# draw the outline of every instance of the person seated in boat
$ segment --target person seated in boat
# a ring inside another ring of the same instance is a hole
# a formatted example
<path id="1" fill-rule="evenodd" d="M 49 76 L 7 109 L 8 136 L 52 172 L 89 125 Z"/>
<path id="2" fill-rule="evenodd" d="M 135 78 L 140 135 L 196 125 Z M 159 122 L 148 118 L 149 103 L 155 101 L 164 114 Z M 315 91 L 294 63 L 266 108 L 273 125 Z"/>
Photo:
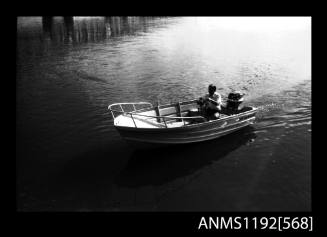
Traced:
<path id="1" fill-rule="evenodd" d="M 219 118 L 219 114 L 221 111 L 221 107 L 222 101 L 221 96 L 220 94 L 216 92 L 216 86 L 215 86 L 212 84 L 210 84 L 208 88 L 208 94 L 207 94 L 199 99 L 198 103 L 200 106 L 204 116 L 208 119 L 214 119 Z"/>

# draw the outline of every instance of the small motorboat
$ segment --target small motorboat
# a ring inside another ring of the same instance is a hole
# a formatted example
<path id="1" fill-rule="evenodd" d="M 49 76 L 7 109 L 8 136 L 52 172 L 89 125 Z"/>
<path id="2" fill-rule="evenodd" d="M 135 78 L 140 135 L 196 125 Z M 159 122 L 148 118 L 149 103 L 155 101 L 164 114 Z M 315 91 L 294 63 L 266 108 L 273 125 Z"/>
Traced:
<path id="1" fill-rule="evenodd" d="M 155 106 L 148 102 L 126 103 L 117 103 L 109 105 L 108 108 L 112 114 L 115 127 L 123 138 L 130 142 L 136 142 L 158 144 L 179 144 L 199 142 L 214 139 L 238 130 L 254 123 L 257 108 L 248 106 L 238 108 L 243 101 L 243 96 L 239 93 L 230 93 L 228 97 L 227 104 L 223 106 L 219 114 L 215 114 L 215 118 L 211 118 L 204 116 L 199 104 L 199 100 L 194 100 Z"/>

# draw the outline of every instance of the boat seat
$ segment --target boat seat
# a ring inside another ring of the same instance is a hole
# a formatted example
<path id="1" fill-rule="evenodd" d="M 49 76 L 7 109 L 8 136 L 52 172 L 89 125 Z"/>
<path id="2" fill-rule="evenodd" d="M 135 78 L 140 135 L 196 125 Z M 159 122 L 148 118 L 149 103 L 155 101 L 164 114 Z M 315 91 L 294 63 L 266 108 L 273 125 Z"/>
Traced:
<path id="1" fill-rule="evenodd" d="M 170 128 L 180 127 L 184 126 L 184 122 L 180 121 L 182 122 L 179 122 L 167 123 L 167 127 Z M 191 122 L 185 121 L 185 125 L 189 124 Z"/>

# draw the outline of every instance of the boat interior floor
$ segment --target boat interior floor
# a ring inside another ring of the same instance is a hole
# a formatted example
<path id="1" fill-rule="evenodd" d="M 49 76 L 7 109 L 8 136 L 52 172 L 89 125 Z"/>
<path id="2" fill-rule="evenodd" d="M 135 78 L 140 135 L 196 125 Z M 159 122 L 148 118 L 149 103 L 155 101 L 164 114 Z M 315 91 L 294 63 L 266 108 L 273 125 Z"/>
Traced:
<path id="1" fill-rule="evenodd" d="M 166 128 L 166 126 L 164 122 L 158 122 L 154 119 L 147 119 L 142 116 L 133 115 L 134 121 L 133 120 L 130 115 L 121 115 L 116 117 L 114 122 L 115 126 L 131 127 L 144 128 Z M 171 120 L 166 122 L 168 128 L 179 127 L 180 127 L 184 126 L 184 122 L 182 121 Z M 190 122 L 189 121 L 185 121 L 185 125 L 190 124 Z"/>

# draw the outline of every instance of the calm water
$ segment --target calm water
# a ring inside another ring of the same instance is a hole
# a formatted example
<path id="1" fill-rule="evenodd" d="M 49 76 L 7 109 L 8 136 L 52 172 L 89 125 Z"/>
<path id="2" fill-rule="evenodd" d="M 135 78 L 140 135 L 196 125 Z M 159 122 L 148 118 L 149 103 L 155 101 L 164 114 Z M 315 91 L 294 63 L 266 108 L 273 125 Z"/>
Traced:
<path id="1" fill-rule="evenodd" d="M 144 18 L 140 17 L 118 18 L 83 18 L 65 19 L 58 17 L 49 20 L 38 17 L 20 17 L 17 21 L 16 131 L 17 195 L 17 210 L 30 211 L 144 211 L 311 211 L 311 20 L 298 18 L 275 19 L 191 18 Z M 114 129 L 107 108 L 110 103 L 141 101 L 166 103 L 197 98 L 205 93 L 210 82 L 216 84 L 220 93 L 225 97 L 232 88 L 247 93 L 245 104 L 261 107 L 256 123 L 252 126 L 222 138 L 199 144 L 148 150 L 136 150 L 128 146 Z"/>

